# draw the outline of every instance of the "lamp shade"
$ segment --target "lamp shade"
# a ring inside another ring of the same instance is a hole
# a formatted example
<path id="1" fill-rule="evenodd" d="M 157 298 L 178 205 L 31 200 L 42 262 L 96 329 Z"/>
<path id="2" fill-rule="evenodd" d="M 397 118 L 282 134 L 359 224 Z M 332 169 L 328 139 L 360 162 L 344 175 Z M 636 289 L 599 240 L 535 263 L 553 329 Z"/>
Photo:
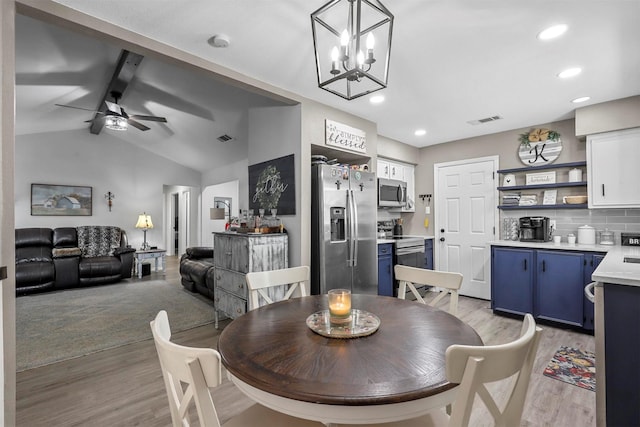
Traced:
<path id="1" fill-rule="evenodd" d="M 145 213 L 139 215 L 135 228 L 144 229 L 150 229 L 154 228 L 152 221 L 151 216 Z"/>
<path id="2" fill-rule="evenodd" d="M 225 210 L 225 208 L 210 208 L 210 219 L 213 220 L 224 220 L 226 215 Z"/>

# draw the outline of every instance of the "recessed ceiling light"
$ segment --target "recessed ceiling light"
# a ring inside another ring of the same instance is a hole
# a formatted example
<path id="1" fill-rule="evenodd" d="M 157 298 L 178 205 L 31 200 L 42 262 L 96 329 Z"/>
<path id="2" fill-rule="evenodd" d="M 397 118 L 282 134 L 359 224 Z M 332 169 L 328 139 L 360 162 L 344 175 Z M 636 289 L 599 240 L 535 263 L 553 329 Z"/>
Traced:
<path id="1" fill-rule="evenodd" d="M 370 103 L 373 104 L 378 104 L 382 103 L 385 99 L 386 98 L 382 95 L 375 95 L 370 98 Z"/>
<path id="2" fill-rule="evenodd" d="M 566 32 L 569 27 L 565 24 L 558 24 L 560 25 L 555 25 L 545 29 L 538 34 L 537 38 L 541 40 L 547 40 L 555 38 L 560 36 Z"/>
<path id="3" fill-rule="evenodd" d="M 566 78 L 573 77 L 581 73 L 582 69 L 577 67 L 573 68 L 570 68 L 565 70 L 558 74 L 558 77 L 562 78 Z"/>
<path id="4" fill-rule="evenodd" d="M 579 103 L 584 102 L 590 100 L 590 97 L 586 96 L 584 97 L 580 97 L 572 100 L 571 102 L 574 103 Z"/>
<path id="5" fill-rule="evenodd" d="M 415 137 L 416 136 L 422 136 L 426 135 L 427 131 L 424 129 L 419 129 L 414 132 Z"/>

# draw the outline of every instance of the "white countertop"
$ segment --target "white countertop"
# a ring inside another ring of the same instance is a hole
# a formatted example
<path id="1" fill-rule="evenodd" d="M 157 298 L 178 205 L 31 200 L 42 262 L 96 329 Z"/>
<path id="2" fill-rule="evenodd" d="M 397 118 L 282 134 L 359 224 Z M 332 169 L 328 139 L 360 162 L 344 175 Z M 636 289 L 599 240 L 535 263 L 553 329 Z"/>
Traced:
<path id="1" fill-rule="evenodd" d="M 525 242 L 506 240 L 498 240 L 489 242 L 490 245 L 495 246 L 504 246 L 528 248 L 541 249 L 567 250 L 587 252 L 607 252 L 616 247 L 612 245 L 591 245 L 575 244 L 571 245 L 566 242 L 562 242 L 558 244 L 551 242 Z"/>
<path id="2" fill-rule="evenodd" d="M 592 275 L 592 280 L 599 282 L 619 284 L 633 286 L 640 286 L 640 264 L 636 263 L 630 263 L 624 262 L 624 257 L 629 257 L 640 258 L 640 247 L 626 246 L 613 246 L 599 265 Z"/>
<path id="3" fill-rule="evenodd" d="M 383 238 L 378 238 L 377 240 L 377 244 L 393 243 L 396 241 L 395 240 L 391 238 L 387 238 L 381 239 Z M 430 239 L 434 239 L 434 236 L 420 235 L 404 235 L 404 237 L 408 237 L 423 238 L 426 240 Z"/>

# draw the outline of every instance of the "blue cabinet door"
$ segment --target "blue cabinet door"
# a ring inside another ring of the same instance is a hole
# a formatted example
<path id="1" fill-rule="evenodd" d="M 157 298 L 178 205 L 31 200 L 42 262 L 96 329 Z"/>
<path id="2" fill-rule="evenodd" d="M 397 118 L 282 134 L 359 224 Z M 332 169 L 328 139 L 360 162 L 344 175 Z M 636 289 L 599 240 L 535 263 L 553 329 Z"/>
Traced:
<path id="1" fill-rule="evenodd" d="M 393 275 L 392 271 L 393 265 L 393 244 L 378 244 L 378 295 L 393 296 Z"/>
<path id="2" fill-rule="evenodd" d="M 593 254 L 585 254 L 585 264 L 583 281 L 585 286 L 592 282 L 591 277 L 594 271 L 605 256 L 604 254 Z M 594 330 L 594 304 L 585 297 L 583 292 L 583 309 L 584 313 L 583 318 L 583 328 L 592 331 Z"/>
<path id="3" fill-rule="evenodd" d="M 583 315 L 584 265 L 585 257 L 584 253 L 537 250 L 537 256 L 536 317 L 544 319 L 582 327 L 583 323 Z"/>
<path id="4" fill-rule="evenodd" d="M 492 288 L 491 306 L 494 311 L 500 311 L 517 314 L 533 313 L 534 252 L 530 249 L 519 249 L 496 247 L 492 247 Z"/>
<path id="5" fill-rule="evenodd" d="M 425 239 L 425 249 L 424 260 L 425 258 L 424 268 L 433 270 L 434 269 L 433 260 L 433 239 Z"/>

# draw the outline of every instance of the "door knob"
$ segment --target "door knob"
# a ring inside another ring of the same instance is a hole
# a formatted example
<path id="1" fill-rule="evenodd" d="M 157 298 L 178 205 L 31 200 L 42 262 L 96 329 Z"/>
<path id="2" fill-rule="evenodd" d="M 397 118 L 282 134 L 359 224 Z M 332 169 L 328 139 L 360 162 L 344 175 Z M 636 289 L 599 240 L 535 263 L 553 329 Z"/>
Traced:
<path id="1" fill-rule="evenodd" d="M 445 240 L 444 236 L 443 238 L 442 236 L 439 240 L 442 242 L 446 241 Z"/>

